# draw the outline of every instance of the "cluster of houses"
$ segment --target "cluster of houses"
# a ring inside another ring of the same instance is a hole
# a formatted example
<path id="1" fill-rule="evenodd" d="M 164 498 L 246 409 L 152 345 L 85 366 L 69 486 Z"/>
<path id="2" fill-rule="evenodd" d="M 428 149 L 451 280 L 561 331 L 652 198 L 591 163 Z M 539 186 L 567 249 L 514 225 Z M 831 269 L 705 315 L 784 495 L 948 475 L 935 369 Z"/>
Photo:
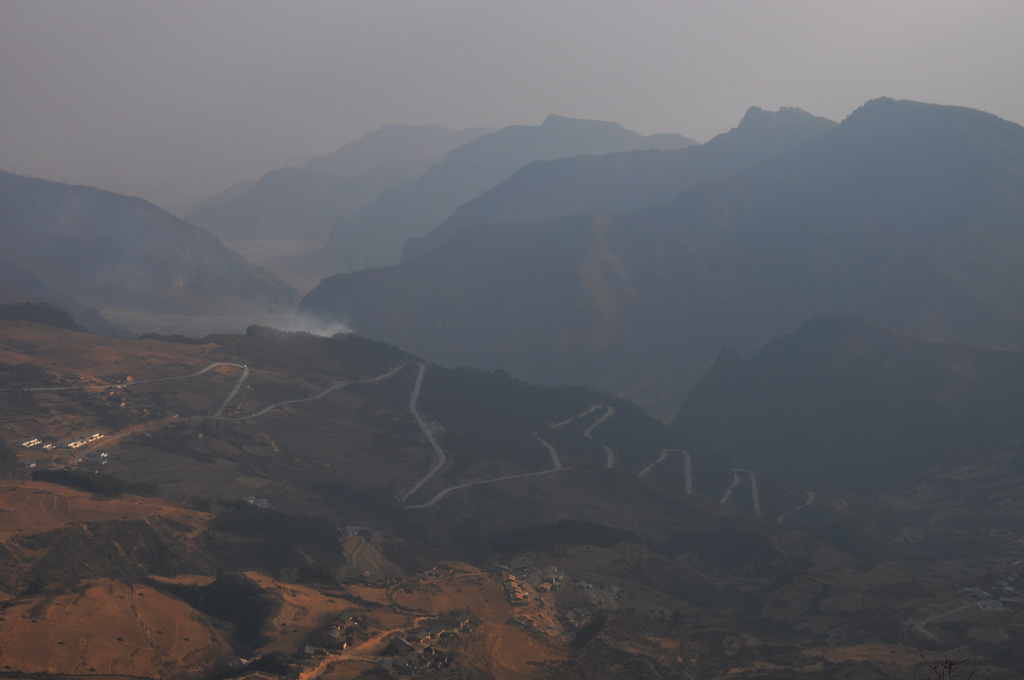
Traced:
<path id="1" fill-rule="evenodd" d="M 342 615 L 337 617 L 306 644 L 303 651 L 308 656 L 314 656 L 332 651 L 337 652 L 345 650 L 358 640 L 365 640 L 369 637 L 363 617 Z"/>
<path id="2" fill-rule="evenodd" d="M 26 448 L 39 448 L 47 450 L 53 450 L 56 446 L 54 443 L 43 440 L 39 438 L 32 438 L 19 442 L 19 446 Z"/>
<path id="3" fill-rule="evenodd" d="M 104 438 L 103 433 L 95 432 L 90 434 L 67 441 L 60 447 L 72 451 Z M 36 437 L 19 442 L 19 446 L 31 449 L 42 449 L 48 451 L 58 448 L 56 444 Z M 95 466 L 104 465 L 108 462 L 108 453 L 95 451 L 86 453 L 82 460 L 84 464 Z M 58 469 L 66 465 L 56 460 L 45 461 L 33 460 L 22 460 L 21 465 L 26 469 L 35 469 L 41 465 L 46 464 L 49 469 Z"/>
<path id="4" fill-rule="evenodd" d="M 552 565 L 545 568 L 542 577 L 541 582 L 536 589 L 538 592 L 546 594 L 559 589 L 564 579 L 564 573 L 560 572 L 557 567 Z"/>
<path id="5" fill-rule="evenodd" d="M 606 607 L 606 600 L 600 589 L 602 584 L 596 584 L 581 580 L 573 582 L 573 589 L 579 591 L 583 591 L 583 598 L 585 606 L 592 609 L 602 609 Z"/>
<path id="6" fill-rule="evenodd" d="M 102 433 L 96 432 L 91 434 L 71 440 L 63 444 L 63 448 L 71 449 L 74 450 L 103 438 L 104 436 Z"/>
<path id="7" fill-rule="evenodd" d="M 559 611 L 559 617 L 564 628 L 570 632 L 578 630 L 587 624 L 594 620 L 595 615 L 592 610 L 582 607 L 567 607 Z"/>
<path id="8" fill-rule="evenodd" d="M 469 617 L 462 617 L 449 624 L 445 624 L 438 621 L 400 636 L 393 637 L 381 653 L 385 657 L 377 663 L 377 668 L 386 671 L 412 671 L 422 669 L 440 670 L 449 667 L 453 659 L 450 649 L 469 625 L 470 621 Z"/>
<path id="9" fill-rule="evenodd" d="M 242 497 L 242 501 L 250 505 L 252 505 L 260 509 L 267 509 L 271 507 L 270 499 L 264 498 L 258 498 L 254 496 Z"/>
<path id="10" fill-rule="evenodd" d="M 51 450 L 55 448 L 55 444 L 43 440 L 39 438 L 31 438 L 18 443 L 19 446 L 26 448 L 36 448 L 40 449 Z M 38 465 L 38 461 L 34 460 L 21 460 L 20 463 L 22 467 L 28 470 L 35 469 Z"/>
<path id="11" fill-rule="evenodd" d="M 106 452 L 96 451 L 92 451 L 85 454 L 84 461 L 86 464 L 93 465 L 105 465 L 108 461 L 109 457 Z"/>
<path id="12" fill-rule="evenodd" d="M 1018 608 L 1024 605 L 1017 595 L 1016 588 L 1016 579 L 1010 577 L 997 582 L 992 589 L 991 593 L 976 587 L 965 587 L 960 589 L 960 595 L 975 602 L 981 611 L 1002 611 L 1008 608 Z"/>
<path id="13" fill-rule="evenodd" d="M 560 589 L 566 577 L 564 572 L 560 571 L 558 567 L 553 565 L 546 567 L 542 570 L 532 568 L 517 570 L 518 577 L 507 568 L 496 564 L 503 572 L 501 580 L 508 602 L 514 607 L 525 607 L 531 604 L 531 595 L 526 586 L 532 587 L 537 593 L 542 595 L 551 593 Z M 519 613 L 509 619 L 509 623 L 530 630 L 535 629 L 537 624 L 532 617 L 523 613 Z M 538 596 L 536 604 L 543 608 L 546 602 Z"/>
<path id="14" fill-rule="evenodd" d="M 508 573 L 503 575 L 502 582 L 506 596 L 510 604 L 514 607 L 530 605 L 530 595 L 518 582 L 514 574 Z"/>

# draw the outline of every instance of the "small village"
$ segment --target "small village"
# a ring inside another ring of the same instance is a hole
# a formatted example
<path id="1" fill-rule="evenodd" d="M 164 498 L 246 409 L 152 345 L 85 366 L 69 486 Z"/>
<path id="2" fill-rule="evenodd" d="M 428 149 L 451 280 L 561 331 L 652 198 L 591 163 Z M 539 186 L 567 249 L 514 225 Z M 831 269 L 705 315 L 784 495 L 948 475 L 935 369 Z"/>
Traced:
<path id="1" fill-rule="evenodd" d="M 19 446 L 26 449 L 45 451 L 49 454 L 45 457 L 18 456 L 19 463 L 25 470 L 33 470 L 43 468 L 53 470 L 60 469 L 97 472 L 100 466 L 106 465 L 110 461 L 109 453 L 97 450 L 86 451 L 83 455 L 75 454 L 71 456 L 61 455 L 61 450 L 75 452 L 88 445 L 99 441 L 106 436 L 100 432 L 94 432 L 87 435 L 74 438 L 59 445 L 52 441 L 36 437 L 19 442 Z"/>
<path id="2" fill-rule="evenodd" d="M 993 584 L 987 591 L 976 587 L 963 587 L 957 593 L 969 602 L 973 602 L 981 611 L 1002 611 L 1006 609 L 1024 607 L 1024 602 L 1018 597 L 1016 577 L 1007 577 Z"/>

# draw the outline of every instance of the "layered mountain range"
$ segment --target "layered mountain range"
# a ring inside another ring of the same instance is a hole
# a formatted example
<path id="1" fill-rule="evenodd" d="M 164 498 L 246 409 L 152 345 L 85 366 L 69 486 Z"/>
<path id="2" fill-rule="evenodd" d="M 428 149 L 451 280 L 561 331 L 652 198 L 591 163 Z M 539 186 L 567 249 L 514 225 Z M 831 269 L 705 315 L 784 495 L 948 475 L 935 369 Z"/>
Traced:
<path id="1" fill-rule="evenodd" d="M 495 222 L 515 222 L 597 211 L 630 212 L 655 204 L 672 202 L 684 190 L 709 179 L 726 177 L 823 135 L 838 124 L 794 108 L 784 108 L 772 113 L 753 106 L 737 127 L 705 143 L 672 150 L 648 149 L 599 155 L 590 154 L 548 161 L 535 161 L 523 167 L 499 185 L 459 207 L 454 214 L 425 236 L 408 239 L 403 251 L 404 262 L 437 248 L 467 226 Z"/>
<path id="2" fill-rule="evenodd" d="M 433 166 L 416 179 L 384 192 L 370 205 L 352 215 L 339 219 L 322 253 L 338 263 L 337 270 L 374 266 L 390 265 L 399 260 L 405 239 L 424 235 L 452 214 L 460 205 L 497 185 L 522 166 L 534 160 L 554 159 L 586 154 L 600 154 L 637 149 L 673 149 L 691 145 L 692 141 L 678 134 L 641 135 L 610 122 L 572 119 L 551 115 L 539 126 L 516 125 L 486 134 L 451 151 L 443 161 Z"/>
<path id="3" fill-rule="evenodd" d="M 332 257 L 356 262 L 416 228 L 402 264 L 330 277 L 304 299 L 300 310 L 357 330 L 328 337 L 252 325 L 243 333 L 112 338 L 78 331 L 107 323 L 97 311 L 129 309 L 188 317 L 209 310 L 290 309 L 295 292 L 206 233 L 139 199 L 0 173 L 0 517 L 0 664 L 9 675 L 128 678 L 296 677 L 705 678 L 909 678 L 936 654 L 992 680 L 1017 679 L 1024 657 L 1012 632 L 1024 626 L 1021 580 L 1024 468 L 1024 128 L 974 110 L 883 99 L 868 102 L 839 125 L 795 109 L 750 110 L 736 128 L 699 147 L 677 137 L 645 138 L 610 124 L 556 118 L 460 141 L 452 131 L 385 128 L 306 168 L 281 170 L 219 196 L 243 236 L 264 215 L 267 241 L 315 233 L 344 201 L 365 201 L 350 223 L 350 247 L 334 235 Z M 370 194 L 447 144 L 451 152 L 416 179 Z M 634 148 L 577 155 L 585 145 Z"/>
<path id="4" fill-rule="evenodd" d="M 541 221 L 470 226 L 430 254 L 396 267 L 328 278 L 301 302 L 301 310 L 344 321 L 360 332 L 393 342 L 440 363 L 502 368 L 532 381 L 588 384 L 627 394 L 662 413 L 672 412 L 724 347 L 746 354 L 818 314 L 851 314 L 933 338 L 1004 344 L 1024 339 L 1024 234 L 1018 222 L 1024 211 L 1024 127 L 969 109 L 881 99 L 868 102 L 826 135 L 725 179 L 711 180 L 683 192 L 675 202 L 622 215 L 581 215 Z"/>
<path id="5" fill-rule="evenodd" d="M 443 160 L 449 151 L 491 131 L 487 128 L 471 128 L 458 131 L 435 125 L 386 125 L 326 155 L 312 159 L 299 168 L 289 167 L 266 173 L 258 182 L 243 182 L 204 201 L 190 210 L 186 217 L 188 221 L 227 239 L 326 237 L 339 218 L 365 208 L 384 191 L 416 178 L 432 165 Z"/>

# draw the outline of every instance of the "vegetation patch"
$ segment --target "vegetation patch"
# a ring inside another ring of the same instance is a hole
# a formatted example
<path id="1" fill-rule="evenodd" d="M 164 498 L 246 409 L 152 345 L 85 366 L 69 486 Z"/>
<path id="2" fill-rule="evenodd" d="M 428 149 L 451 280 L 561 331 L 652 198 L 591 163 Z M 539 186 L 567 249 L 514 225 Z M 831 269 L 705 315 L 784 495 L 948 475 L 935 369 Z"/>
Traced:
<path id="1" fill-rule="evenodd" d="M 514 530 L 500 535 L 493 540 L 492 547 L 493 552 L 512 553 L 533 550 L 549 550 L 559 545 L 591 545 L 601 547 L 611 547 L 621 542 L 638 543 L 642 542 L 638 536 L 628 530 L 601 525 L 585 521 L 567 519 L 554 523 Z"/>
<path id="2" fill-rule="evenodd" d="M 127 493 L 148 496 L 157 496 L 160 488 L 152 484 L 128 482 L 113 476 L 81 471 L 63 470 L 37 470 L 32 472 L 32 480 L 48 482 L 92 493 L 109 498 L 119 498 Z"/>

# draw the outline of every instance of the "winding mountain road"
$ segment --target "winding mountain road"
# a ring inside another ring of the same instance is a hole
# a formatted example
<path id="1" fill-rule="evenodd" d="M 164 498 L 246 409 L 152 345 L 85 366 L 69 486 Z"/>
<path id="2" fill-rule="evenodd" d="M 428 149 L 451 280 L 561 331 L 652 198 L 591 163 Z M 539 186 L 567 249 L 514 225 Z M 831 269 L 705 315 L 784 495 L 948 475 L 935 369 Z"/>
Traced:
<path id="1" fill-rule="evenodd" d="M 638 478 L 645 478 L 651 471 L 654 467 L 665 460 L 669 453 L 679 453 L 684 457 L 685 491 L 687 495 L 692 495 L 693 486 L 692 477 L 692 460 L 691 455 L 688 451 L 680 449 L 671 449 L 668 448 L 660 450 L 656 460 L 644 467 L 638 474 Z"/>
<path id="2" fill-rule="evenodd" d="M 756 475 L 753 471 L 746 469 L 732 469 L 733 477 L 732 482 L 718 503 L 724 504 L 728 502 L 734 490 L 739 484 L 741 479 L 740 474 L 745 473 L 749 476 L 751 487 L 751 491 L 754 515 L 760 518 L 761 512 Z"/>
<path id="3" fill-rule="evenodd" d="M 556 449 L 540 436 L 539 432 L 535 432 L 531 435 L 548 450 L 552 463 L 552 467 L 544 470 L 526 473 L 499 476 L 499 477 L 473 481 L 446 487 L 425 503 L 410 505 L 405 506 L 411 509 L 424 508 L 433 506 L 450 492 L 474 486 L 502 481 L 532 477 L 551 474 L 562 470 L 562 465 Z M 545 429 L 559 429 L 582 417 L 587 415 L 602 407 L 598 406 L 590 406 L 575 417 L 559 422 L 549 423 Z M 611 412 L 588 428 L 587 433 L 602 422 L 614 415 L 614 407 L 607 407 Z M 426 479 L 421 479 L 419 484 L 411 490 L 415 491 Z M 408 497 L 410 492 L 403 497 L 403 503 Z"/>
<path id="4" fill-rule="evenodd" d="M 213 418 L 221 419 L 224 410 L 234 398 L 249 375 L 249 370 L 247 365 L 243 365 L 243 372 L 231 391 L 214 414 Z"/>
<path id="5" fill-rule="evenodd" d="M 816 502 L 818 495 L 815 491 L 806 491 L 806 499 L 805 503 L 799 506 L 781 514 L 777 517 L 776 522 L 778 524 L 783 524 L 786 517 L 802 510 L 812 505 Z"/>
<path id="6" fill-rule="evenodd" d="M 733 475 L 733 479 L 731 485 L 727 489 L 724 494 L 718 502 L 723 505 L 728 502 L 731 496 L 734 489 L 740 482 L 740 477 L 737 470 L 732 470 Z"/>
<path id="7" fill-rule="evenodd" d="M 749 475 L 751 486 L 751 492 L 754 513 L 756 517 L 761 517 L 761 511 L 756 473 L 751 470 L 744 470 Z"/>
<path id="8" fill-rule="evenodd" d="M 333 391 L 355 384 L 370 384 L 382 381 L 396 374 L 408 364 L 404 363 L 380 375 L 367 379 L 343 382 L 332 384 L 319 393 L 310 397 L 287 400 L 269 405 L 256 412 L 246 416 L 230 417 L 222 416 L 223 411 L 230 403 L 249 374 L 246 367 L 243 375 L 225 401 L 214 415 L 207 418 L 229 421 L 241 421 L 256 418 L 281 407 L 293 404 L 317 400 L 325 397 Z"/>
<path id="9" fill-rule="evenodd" d="M 429 442 L 436 456 L 426 474 L 403 495 L 400 500 L 403 503 L 424 484 L 432 478 L 445 464 L 447 459 L 443 450 L 436 441 L 432 433 L 419 413 L 416 406 L 427 366 L 425 363 L 420 363 L 416 382 L 410 400 L 409 408 L 417 423 Z"/>
<path id="10" fill-rule="evenodd" d="M 616 408 L 607 405 L 605 414 L 589 426 L 583 433 L 586 438 L 595 441 L 592 436 L 592 431 L 599 426 L 611 419 L 616 414 Z M 614 467 L 615 457 L 615 451 L 601 442 L 596 442 L 601 445 L 606 455 L 606 468 L 610 468 Z"/>
<path id="11" fill-rule="evenodd" d="M 2 387 L 0 391 L 54 392 L 76 390 L 99 390 L 194 378 L 223 366 L 241 369 L 241 376 L 212 416 L 198 416 L 193 419 L 212 419 L 226 421 L 242 421 L 257 418 L 275 410 L 289 405 L 322 399 L 334 391 L 355 384 L 368 384 L 382 381 L 396 374 L 409 364 L 403 363 L 373 378 L 336 383 L 309 397 L 286 400 L 269 405 L 249 415 L 228 418 L 223 414 L 250 376 L 248 365 L 229 362 L 214 362 L 199 370 L 188 374 L 117 383 L 95 385 L 27 388 L 21 387 Z M 434 452 L 434 457 L 428 470 L 400 499 L 403 504 L 446 465 L 447 456 L 418 410 L 417 404 L 428 364 L 418 363 L 419 370 L 409 403 L 409 409 Z M 552 467 L 534 472 L 508 475 L 462 483 L 444 488 L 425 503 L 405 506 L 409 508 L 423 508 L 432 506 L 453 491 L 478 485 L 550 474 L 561 471 L 563 467 L 556 449 L 539 435 L 538 431 L 531 434 L 549 452 Z M 616 455 L 612 448 L 593 437 L 593 431 L 616 415 L 616 407 L 599 405 L 588 406 L 574 417 L 548 424 L 544 429 L 557 430 L 602 408 L 606 411 L 583 431 L 584 437 L 599 444 L 606 454 L 606 468 L 614 468 Z M 657 458 L 638 473 L 638 478 L 646 478 L 657 464 L 664 462 L 670 453 L 678 453 L 684 457 L 686 495 L 693 495 L 692 457 L 690 453 L 681 449 L 661 449 Z M 756 473 L 747 469 L 733 469 L 733 480 L 718 502 L 723 505 L 729 501 L 743 474 L 749 475 L 754 516 L 761 517 L 761 509 Z M 776 519 L 776 524 L 782 524 L 788 516 L 813 505 L 819 497 L 815 491 L 806 491 L 807 499 L 804 504 L 779 515 Z M 927 634 L 919 624 L 910 623 Z"/>

